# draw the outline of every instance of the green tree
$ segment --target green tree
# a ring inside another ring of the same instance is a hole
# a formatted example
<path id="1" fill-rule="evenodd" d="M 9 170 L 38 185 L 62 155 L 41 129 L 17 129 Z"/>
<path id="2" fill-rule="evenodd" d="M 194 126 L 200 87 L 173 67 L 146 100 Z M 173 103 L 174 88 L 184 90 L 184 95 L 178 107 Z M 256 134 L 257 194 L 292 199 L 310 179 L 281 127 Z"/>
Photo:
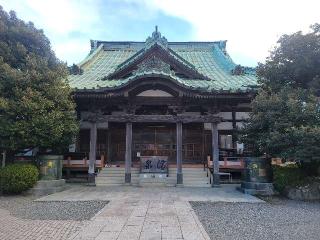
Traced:
<path id="1" fill-rule="evenodd" d="M 65 63 L 58 60 L 51 49 L 50 42 L 41 30 L 36 29 L 32 22 L 26 23 L 18 18 L 12 10 L 9 14 L 0 7 L 0 149 L 8 151 L 13 151 L 20 148 L 33 147 L 49 148 L 54 150 L 59 151 L 68 146 L 77 132 L 78 128 L 78 124 L 76 120 L 75 105 L 71 94 L 71 90 L 66 81 L 68 71 Z"/>
<path id="2" fill-rule="evenodd" d="M 260 81 L 263 87 L 273 91 L 274 92 L 285 86 L 297 87 L 305 89 L 320 90 L 320 24 L 315 24 L 311 26 L 311 32 L 304 34 L 300 31 L 290 35 L 284 35 L 279 39 L 275 48 L 266 60 L 265 64 L 259 64 L 257 71 Z"/>
<path id="3" fill-rule="evenodd" d="M 252 111 L 248 122 L 242 132 L 242 140 L 253 147 L 255 155 L 261 155 L 265 153 L 273 157 L 281 157 L 290 160 L 305 161 L 320 160 L 319 151 L 320 153 L 320 107 L 316 97 L 311 94 L 306 90 L 298 89 L 287 88 L 283 88 L 278 92 L 268 93 L 267 91 L 261 90 L 252 103 Z"/>
<path id="4" fill-rule="evenodd" d="M 320 25 L 316 24 L 311 27 L 312 31 L 305 34 L 299 32 L 289 35 L 284 35 L 279 39 L 277 47 L 272 51 L 265 64 L 259 64 L 257 71 L 261 88 L 252 103 L 252 110 L 250 118 L 241 133 L 241 139 L 247 144 L 252 146 L 256 155 L 268 154 L 270 156 L 299 161 L 315 161 L 320 160 L 319 156 L 320 148 L 320 109 L 318 96 L 320 87 Z"/>

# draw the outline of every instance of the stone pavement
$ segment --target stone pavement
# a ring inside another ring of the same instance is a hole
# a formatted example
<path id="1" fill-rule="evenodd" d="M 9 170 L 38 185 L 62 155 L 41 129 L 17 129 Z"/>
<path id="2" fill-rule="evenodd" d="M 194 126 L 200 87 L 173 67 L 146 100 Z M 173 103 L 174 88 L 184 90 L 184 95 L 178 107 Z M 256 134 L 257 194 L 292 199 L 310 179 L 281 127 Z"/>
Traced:
<path id="1" fill-rule="evenodd" d="M 148 239 L 152 240 L 169 239 L 183 239 L 206 240 L 210 239 L 204 229 L 190 205 L 188 201 L 208 201 L 215 202 L 219 201 L 230 202 L 264 202 L 254 197 L 243 194 L 235 190 L 235 185 L 226 185 L 220 188 L 197 188 L 155 187 L 136 187 L 126 186 L 104 187 L 90 187 L 78 186 L 66 191 L 41 198 L 40 201 L 70 201 L 93 200 L 107 200 L 111 201 L 72 239 L 77 240 L 99 240 L 103 239 L 118 240 L 128 239 L 133 240 L 137 239 L 141 240 Z"/>
<path id="2" fill-rule="evenodd" d="M 99 187 L 89 187 L 78 185 L 73 185 L 69 190 L 43 197 L 37 200 L 44 201 L 73 201 L 96 200 L 106 200 L 111 201 L 98 214 L 89 221 L 55 220 L 36 220 L 24 219 L 10 215 L 9 211 L 0 208 L 0 240 L 7 240 L 20 239 L 33 240 L 37 239 L 44 240 L 63 240 L 67 239 L 78 240 L 82 239 L 89 240 L 105 239 L 110 240 L 133 239 L 191 239 L 200 240 L 209 239 L 209 238 L 188 201 L 231 202 L 263 202 L 252 196 L 243 194 L 235 190 L 235 185 L 225 185 L 220 188 L 196 188 L 156 187 L 133 187 L 129 186 Z"/>
<path id="3" fill-rule="evenodd" d="M 92 219 L 88 226 L 83 229 L 74 239 L 79 240 L 89 240 L 93 239 L 98 240 L 106 239 L 111 240 L 156 240 L 165 239 L 208 240 L 210 239 L 198 219 L 188 202 L 164 201 L 137 200 L 125 200 L 113 201 L 106 206 L 98 215 Z"/>
<path id="4" fill-rule="evenodd" d="M 91 187 L 77 185 L 68 190 L 43 197 L 37 200 L 44 201 L 74 201 L 97 200 L 115 201 L 122 200 L 144 200 L 168 202 L 173 201 L 198 201 L 221 202 L 248 202 L 255 203 L 263 201 L 253 196 L 242 193 L 236 190 L 237 185 L 227 184 L 229 185 L 223 185 L 219 188 L 182 187 L 146 187 L 124 186 Z"/>
<path id="5" fill-rule="evenodd" d="M 23 219 L 12 216 L 8 210 L 0 209 L 0 240 L 33 240 L 37 239 L 46 240 L 58 240 L 73 239 L 83 226 L 84 224 L 81 222 L 74 221 L 50 220 L 35 220 Z"/>

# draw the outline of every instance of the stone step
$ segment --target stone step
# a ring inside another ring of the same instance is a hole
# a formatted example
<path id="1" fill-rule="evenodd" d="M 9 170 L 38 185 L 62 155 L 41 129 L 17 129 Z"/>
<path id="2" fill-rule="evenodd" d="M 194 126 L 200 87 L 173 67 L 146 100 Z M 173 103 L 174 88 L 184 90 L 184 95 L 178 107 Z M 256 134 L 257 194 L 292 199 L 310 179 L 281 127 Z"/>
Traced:
<path id="1" fill-rule="evenodd" d="M 183 184 L 184 187 L 211 187 L 211 185 L 209 184 L 204 185 L 202 184 L 192 184 L 186 185 L 188 184 Z"/>
<path id="2" fill-rule="evenodd" d="M 118 176 L 120 177 L 125 176 L 125 173 L 113 173 L 105 172 L 101 172 L 97 175 L 100 176 L 105 176 L 103 177 L 111 176 Z M 131 176 L 138 176 L 138 178 L 140 174 L 138 173 L 131 173 Z"/>
<path id="3" fill-rule="evenodd" d="M 183 171 L 199 171 L 204 172 L 206 171 L 202 168 L 182 168 Z M 169 168 L 169 171 L 176 171 L 176 168 Z"/>
<path id="4" fill-rule="evenodd" d="M 188 176 L 201 176 L 205 177 L 208 176 L 204 173 L 190 172 L 182 172 L 183 175 Z"/>
<path id="5" fill-rule="evenodd" d="M 103 180 L 99 179 L 101 180 L 96 179 L 96 185 L 98 186 L 102 184 L 125 184 L 125 181 L 123 180 Z M 134 184 L 136 184 L 140 181 L 136 180 L 132 180 L 133 185 Z"/>
<path id="6" fill-rule="evenodd" d="M 183 180 L 183 184 L 191 185 L 196 184 L 196 185 L 199 184 L 205 184 L 203 185 L 208 184 L 210 183 L 206 181 L 187 181 Z"/>
<path id="7" fill-rule="evenodd" d="M 125 175 L 125 172 L 115 171 L 117 172 L 109 171 L 101 171 L 97 174 L 106 175 L 112 175 L 110 174 L 119 175 Z M 131 174 L 139 175 L 141 173 L 137 172 L 131 172 Z"/>
<path id="8" fill-rule="evenodd" d="M 96 182 L 96 186 L 122 186 L 126 184 L 123 182 Z M 138 182 L 132 182 L 131 185 L 136 185 L 134 186 L 138 185 Z"/>
<path id="9" fill-rule="evenodd" d="M 96 180 L 101 181 L 124 181 L 125 179 L 125 177 L 120 177 L 122 178 L 118 177 L 97 177 Z M 135 178 L 131 178 L 134 179 L 138 179 L 137 177 Z"/>
<path id="10" fill-rule="evenodd" d="M 183 178 L 197 179 L 198 178 L 203 179 L 207 179 L 207 177 L 206 176 L 198 175 L 187 175 L 183 174 Z"/>
<path id="11" fill-rule="evenodd" d="M 99 172 L 125 172 L 125 169 L 118 169 L 108 168 L 104 168 Z M 140 172 L 140 170 L 138 169 L 131 169 L 131 172 Z"/>

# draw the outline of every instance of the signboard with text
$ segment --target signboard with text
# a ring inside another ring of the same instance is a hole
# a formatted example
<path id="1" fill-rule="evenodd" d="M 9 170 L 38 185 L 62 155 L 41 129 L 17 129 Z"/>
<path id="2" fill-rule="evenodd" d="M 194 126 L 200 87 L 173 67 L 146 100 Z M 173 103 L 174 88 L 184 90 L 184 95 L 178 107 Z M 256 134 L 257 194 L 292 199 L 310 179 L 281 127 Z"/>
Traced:
<path id="1" fill-rule="evenodd" d="M 167 173 L 168 171 L 168 157 L 166 156 L 142 156 L 140 157 L 141 165 L 141 173 Z"/>

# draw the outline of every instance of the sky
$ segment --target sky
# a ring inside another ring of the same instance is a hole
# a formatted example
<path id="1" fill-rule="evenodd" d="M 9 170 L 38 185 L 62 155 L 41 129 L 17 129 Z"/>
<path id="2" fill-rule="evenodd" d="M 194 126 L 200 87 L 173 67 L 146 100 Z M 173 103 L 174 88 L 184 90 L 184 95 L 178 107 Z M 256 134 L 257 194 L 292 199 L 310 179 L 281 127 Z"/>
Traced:
<path id="1" fill-rule="evenodd" d="M 65 0 L 0 0 L 0 4 L 6 11 L 14 10 L 18 17 L 26 21 L 32 21 L 36 27 L 44 30 L 44 32 L 51 41 L 52 47 L 58 57 L 69 64 L 80 62 L 90 51 L 90 39 L 112 41 L 144 41 L 154 30 L 155 25 L 158 25 L 159 31 L 170 41 L 208 41 L 227 40 L 227 51 L 236 63 L 246 66 L 256 66 L 258 62 L 263 62 L 275 45 L 281 35 L 294 33 L 300 30 L 306 32 L 311 24 L 320 23 L 320 0 L 195 0 Z"/>

